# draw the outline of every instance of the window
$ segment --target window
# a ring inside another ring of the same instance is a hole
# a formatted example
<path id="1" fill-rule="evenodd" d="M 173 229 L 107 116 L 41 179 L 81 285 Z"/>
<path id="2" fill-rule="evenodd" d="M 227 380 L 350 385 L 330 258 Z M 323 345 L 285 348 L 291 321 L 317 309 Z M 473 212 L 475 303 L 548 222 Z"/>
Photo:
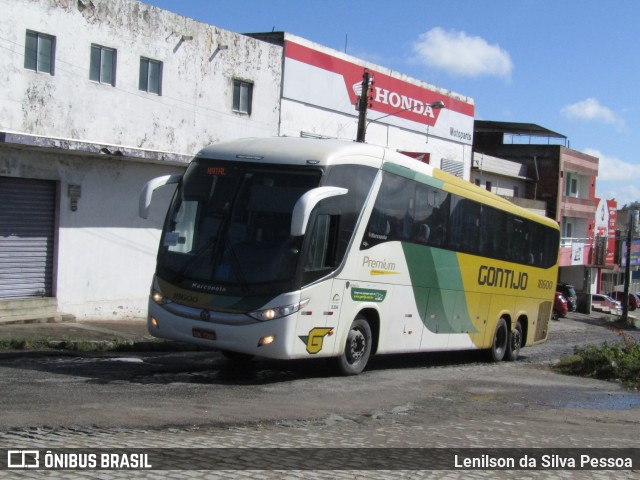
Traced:
<path id="1" fill-rule="evenodd" d="M 573 196 L 577 196 L 578 192 L 578 183 L 576 178 L 571 178 L 571 195 Z"/>
<path id="2" fill-rule="evenodd" d="M 513 214 L 413 180 L 384 172 L 382 183 L 359 249 L 365 250 L 385 242 L 398 241 L 407 242 L 522 264 L 545 268 L 552 266 L 557 261 L 558 233 L 555 229 L 539 224 Z"/>
<path id="3" fill-rule="evenodd" d="M 303 276 L 304 283 L 308 284 L 326 275 L 341 264 L 349 246 L 361 211 L 365 202 L 372 183 L 377 172 L 374 168 L 364 166 L 346 165 L 337 165 L 328 168 L 323 178 L 322 186 L 334 186 L 346 188 L 348 193 L 323 200 L 317 207 L 316 211 L 311 217 L 308 230 L 310 234 L 305 249 L 305 266 Z"/>
<path id="4" fill-rule="evenodd" d="M 443 158 L 441 161 L 441 170 L 446 171 L 444 172 L 450 173 L 460 178 L 464 177 L 463 176 L 464 170 L 464 162 L 455 160 L 447 159 Z"/>
<path id="5" fill-rule="evenodd" d="M 513 191 L 513 196 L 514 198 L 518 198 L 519 196 L 519 188 L 518 186 L 514 186 Z"/>
<path id="6" fill-rule="evenodd" d="M 336 266 L 335 263 L 335 255 L 337 231 L 337 227 L 339 219 L 338 215 L 318 214 L 315 221 L 311 235 L 310 244 L 305 267 L 305 272 L 310 272 L 317 271 Z"/>
<path id="7" fill-rule="evenodd" d="M 37 32 L 27 30 L 25 44 L 25 60 L 24 67 L 33 71 L 48 73 L 54 75 L 55 45 L 55 37 Z"/>
<path id="8" fill-rule="evenodd" d="M 143 57 L 140 57 L 140 64 L 139 90 L 154 94 L 161 95 L 162 77 L 162 62 Z"/>
<path id="9" fill-rule="evenodd" d="M 91 47 L 90 70 L 90 80 L 105 84 L 115 86 L 116 66 L 116 50 L 98 45 L 92 44 Z"/>
<path id="10" fill-rule="evenodd" d="M 568 197 L 578 197 L 578 177 L 574 174 L 568 173 L 566 176 L 565 191 L 565 195 Z"/>
<path id="11" fill-rule="evenodd" d="M 492 191 L 492 182 L 490 181 L 486 181 L 485 185 L 485 189 L 490 192 Z"/>
<path id="12" fill-rule="evenodd" d="M 564 226 L 565 226 L 565 234 L 564 236 L 569 239 L 573 237 L 573 227 L 572 223 L 567 222 Z"/>
<path id="13" fill-rule="evenodd" d="M 233 110 L 251 115 L 252 92 L 253 88 L 253 84 L 238 80 L 234 80 L 233 91 Z"/>

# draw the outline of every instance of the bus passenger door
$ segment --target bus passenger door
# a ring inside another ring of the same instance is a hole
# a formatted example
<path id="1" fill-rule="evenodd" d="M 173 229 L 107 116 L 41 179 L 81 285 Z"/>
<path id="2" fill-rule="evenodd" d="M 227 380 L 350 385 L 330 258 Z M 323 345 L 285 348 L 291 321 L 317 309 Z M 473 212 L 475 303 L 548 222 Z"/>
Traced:
<path id="1" fill-rule="evenodd" d="M 337 255 L 338 248 L 340 216 L 325 212 L 323 208 L 319 208 L 313 217 L 307 232 L 307 240 L 306 255 L 304 259 L 304 283 L 308 285 L 301 290 L 301 301 L 307 301 L 306 305 L 300 311 L 296 328 L 296 337 L 300 340 L 295 342 L 294 353 L 298 358 L 307 355 L 324 356 L 331 355 L 335 350 L 339 320 L 345 286 L 345 281 L 332 278 L 331 273 L 339 263 Z"/>

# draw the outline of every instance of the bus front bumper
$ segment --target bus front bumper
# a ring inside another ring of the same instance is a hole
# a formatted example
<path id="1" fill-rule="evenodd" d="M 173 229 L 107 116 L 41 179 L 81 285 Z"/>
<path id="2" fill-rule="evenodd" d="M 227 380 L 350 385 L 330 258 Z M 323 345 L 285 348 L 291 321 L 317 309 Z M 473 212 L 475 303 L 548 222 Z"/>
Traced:
<path id="1" fill-rule="evenodd" d="M 286 359 L 293 358 L 293 354 L 289 339 L 294 335 L 296 314 L 273 320 L 237 325 L 215 323 L 215 319 L 208 321 L 197 320 L 177 315 L 165 309 L 154 301 L 150 301 L 147 325 L 150 334 L 155 337 L 209 347 L 220 350 L 225 350 L 276 359 Z"/>

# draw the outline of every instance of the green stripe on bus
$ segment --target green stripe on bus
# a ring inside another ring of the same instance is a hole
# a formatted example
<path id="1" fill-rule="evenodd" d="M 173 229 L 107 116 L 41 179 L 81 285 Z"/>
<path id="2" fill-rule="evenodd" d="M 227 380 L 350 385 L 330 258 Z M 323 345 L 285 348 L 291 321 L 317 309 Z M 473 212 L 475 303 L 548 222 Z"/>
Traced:
<path id="1" fill-rule="evenodd" d="M 443 189 L 445 184 L 442 180 L 433 177 L 422 173 L 411 170 L 403 166 L 389 162 L 383 164 L 382 170 L 406 178 L 416 181 L 420 183 L 432 186 L 436 188 Z"/>
<path id="2" fill-rule="evenodd" d="M 435 333 L 457 333 L 466 332 L 473 333 L 477 332 L 470 317 L 461 274 L 457 256 L 455 252 L 426 247 L 410 243 L 402 243 L 403 248 L 410 275 L 417 307 L 421 320 L 427 329 Z"/>

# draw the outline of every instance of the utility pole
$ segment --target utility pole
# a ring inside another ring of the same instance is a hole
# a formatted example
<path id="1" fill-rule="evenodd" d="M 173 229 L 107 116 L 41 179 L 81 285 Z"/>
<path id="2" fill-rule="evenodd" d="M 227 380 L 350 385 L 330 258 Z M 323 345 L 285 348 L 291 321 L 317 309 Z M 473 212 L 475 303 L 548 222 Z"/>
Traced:
<path id="1" fill-rule="evenodd" d="M 366 119 L 369 100 L 369 90 L 370 76 L 368 70 L 364 69 L 361 94 L 357 102 L 356 107 L 359 113 L 356 142 L 365 143 L 366 127 Z"/>
<path id="2" fill-rule="evenodd" d="M 628 210 L 629 219 L 626 246 L 626 265 L 624 285 L 622 307 L 623 308 L 621 320 L 628 324 L 629 294 L 631 271 L 631 255 L 634 226 L 634 217 L 638 215 L 638 212 L 634 210 Z"/>

